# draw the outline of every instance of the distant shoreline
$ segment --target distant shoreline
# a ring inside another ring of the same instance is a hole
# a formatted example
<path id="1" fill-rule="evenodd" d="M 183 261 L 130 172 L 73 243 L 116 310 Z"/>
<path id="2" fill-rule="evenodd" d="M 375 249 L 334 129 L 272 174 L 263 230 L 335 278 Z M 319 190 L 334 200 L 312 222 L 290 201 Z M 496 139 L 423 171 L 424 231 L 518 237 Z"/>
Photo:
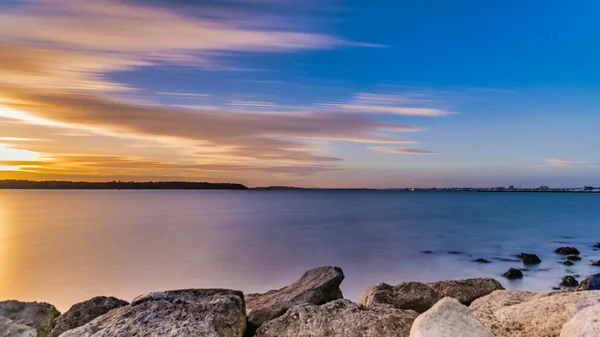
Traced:
<path id="1" fill-rule="evenodd" d="M 60 181 L 37 181 L 15 180 L 2 180 L 0 183 L 0 189 L 23 190 L 248 190 L 248 188 L 242 184 L 228 183 L 190 182 L 122 182 L 118 181 L 106 182 L 82 182 Z"/>

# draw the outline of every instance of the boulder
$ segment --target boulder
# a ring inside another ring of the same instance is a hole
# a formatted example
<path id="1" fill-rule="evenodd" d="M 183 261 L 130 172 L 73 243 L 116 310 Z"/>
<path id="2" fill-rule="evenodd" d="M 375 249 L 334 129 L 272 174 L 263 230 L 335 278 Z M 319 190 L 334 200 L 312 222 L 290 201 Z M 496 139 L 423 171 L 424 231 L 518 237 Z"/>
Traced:
<path id="1" fill-rule="evenodd" d="M 413 324 L 410 333 L 410 337 L 494 337 L 491 331 L 483 326 L 473 315 L 471 311 L 457 300 L 453 298 L 446 297 L 438 302 L 430 309 L 418 317 Z"/>
<path id="2" fill-rule="evenodd" d="M 473 278 L 475 279 L 457 280 L 451 280 L 428 283 L 427 285 L 438 292 L 440 294 L 445 297 L 452 297 L 458 300 L 463 304 L 468 305 L 476 299 L 487 295 L 496 290 L 503 290 L 504 288 L 499 282 L 491 278 Z"/>
<path id="3" fill-rule="evenodd" d="M 360 298 L 359 302 L 364 305 L 370 307 L 380 304 L 388 304 L 398 309 L 407 310 L 413 310 L 419 313 L 425 312 L 435 304 L 443 296 L 426 284 L 415 282 L 405 282 L 394 286 L 383 283 L 367 288 Z"/>
<path id="4" fill-rule="evenodd" d="M 533 254 L 521 253 L 519 256 L 519 257 L 525 265 L 529 265 L 538 264 L 542 262 L 540 258 L 537 255 Z"/>
<path id="5" fill-rule="evenodd" d="M 580 284 L 579 283 L 573 276 L 566 276 L 562 278 L 560 285 L 566 287 L 576 287 Z"/>
<path id="6" fill-rule="evenodd" d="M 5 317 L 0 316 L 0 337 L 36 337 L 37 333 L 35 329 L 26 325 L 20 324 L 16 322 Z"/>
<path id="7" fill-rule="evenodd" d="M 151 293 L 138 297 L 129 305 L 114 309 L 84 325 L 61 334 L 60 337 L 79 337 L 83 336 L 106 337 L 154 336 L 169 337 L 242 337 L 246 328 L 246 318 L 244 297 L 242 292 L 222 289 L 189 289 Z"/>
<path id="8" fill-rule="evenodd" d="M 600 336 L 600 320 L 597 318 L 600 317 L 600 306 L 599 305 L 588 307 L 579 312 L 565 324 L 563 326 L 560 337 L 596 337 Z"/>
<path id="9" fill-rule="evenodd" d="M 567 260 L 566 262 L 565 260 L 562 264 L 569 266 L 571 266 L 575 264 L 571 261 Z"/>
<path id="10" fill-rule="evenodd" d="M 339 267 L 325 266 L 309 270 L 297 281 L 291 285 L 278 290 L 272 290 L 263 294 L 250 294 L 246 295 L 246 306 L 248 314 L 248 318 L 249 330 L 253 331 L 264 322 L 283 315 L 287 310 L 293 306 L 306 303 L 320 305 L 334 300 L 344 298 L 339 287 L 344 278 L 343 272 Z"/>
<path id="11" fill-rule="evenodd" d="M 91 299 L 74 305 L 66 312 L 56 319 L 54 328 L 48 337 L 57 337 L 64 332 L 81 326 L 106 313 L 113 309 L 125 306 L 129 304 L 128 302 L 112 297 L 95 297 Z"/>
<path id="12" fill-rule="evenodd" d="M 567 259 L 573 261 L 577 261 L 581 260 L 581 256 L 580 258 L 579 256 L 574 254 L 571 254 L 567 256 Z"/>
<path id="13" fill-rule="evenodd" d="M 591 260 L 589 263 L 590 265 L 595 266 L 600 266 L 600 260 Z"/>
<path id="14" fill-rule="evenodd" d="M 496 291 L 489 295 L 476 300 L 471 304 L 470 308 L 477 319 L 498 337 L 559 337 L 563 324 L 570 320 L 578 311 L 586 307 L 597 305 L 600 298 L 600 291 L 578 292 L 550 292 L 534 293 L 523 291 L 503 291 Z"/>
<path id="15" fill-rule="evenodd" d="M 35 329 L 38 337 L 46 337 L 52 331 L 54 319 L 60 315 L 59 311 L 52 305 L 47 303 L 33 302 L 22 302 L 14 300 L 9 300 L 7 301 L 0 302 L 0 315 L 9 319 L 19 324 L 25 325 Z"/>
<path id="16" fill-rule="evenodd" d="M 600 274 L 595 274 L 585 279 L 581 282 L 577 291 L 579 291 L 600 290 Z"/>
<path id="17" fill-rule="evenodd" d="M 517 269 L 511 268 L 502 275 L 509 279 L 519 279 L 523 277 L 523 272 Z"/>
<path id="18" fill-rule="evenodd" d="M 580 253 L 576 248 L 572 247 L 560 247 L 555 250 L 555 253 L 566 255 L 579 255 Z"/>
<path id="19" fill-rule="evenodd" d="M 255 337 L 297 337 L 304 336 L 353 337 L 408 337 L 411 326 L 418 314 L 410 310 L 400 310 L 388 305 L 376 305 L 372 307 L 366 307 L 347 300 L 341 299 L 320 306 L 305 304 L 293 307 L 280 317 L 265 323 L 257 330 Z"/>

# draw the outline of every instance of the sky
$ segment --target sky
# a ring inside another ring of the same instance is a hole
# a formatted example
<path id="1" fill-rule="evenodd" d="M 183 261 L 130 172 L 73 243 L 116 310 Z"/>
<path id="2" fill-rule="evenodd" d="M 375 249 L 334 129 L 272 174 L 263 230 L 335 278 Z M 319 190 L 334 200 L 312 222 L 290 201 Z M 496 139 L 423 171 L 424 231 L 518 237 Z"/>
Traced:
<path id="1" fill-rule="evenodd" d="M 286 185 L 309 187 L 367 187 L 531 186 L 577 187 L 600 184 L 600 31 L 600 1 L 588 0 L 569 2 L 554 0 L 505 1 L 455 0 L 374 1 L 342 0 L 169 0 L 0 0 L 0 179 L 115 181 L 229 181 L 253 186 Z"/>

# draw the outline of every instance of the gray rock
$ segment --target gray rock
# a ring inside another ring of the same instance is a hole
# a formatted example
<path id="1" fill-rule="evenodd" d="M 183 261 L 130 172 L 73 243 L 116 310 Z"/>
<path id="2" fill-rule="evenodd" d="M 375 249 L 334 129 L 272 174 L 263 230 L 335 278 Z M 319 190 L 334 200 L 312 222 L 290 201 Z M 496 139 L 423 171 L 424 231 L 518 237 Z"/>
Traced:
<path id="1" fill-rule="evenodd" d="M 250 294 L 246 295 L 246 306 L 248 314 L 248 318 L 249 330 L 254 330 L 264 322 L 283 315 L 287 310 L 293 306 L 306 303 L 320 305 L 334 300 L 344 298 L 339 287 L 344 278 L 343 271 L 337 267 L 325 266 L 312 269 L 308 271 L 297 281 L 291 285 L 278 290 L 272 290 L 263 294 Z"/>
<path id="2" fill-rule="evenodd" d="M 322 336 L 335 337 L 408 337 L 411 326 L 418 314 L 414 311 L 397 309 L 387 305 L 377 305 L 369 308 L 352 302 L 348 300 L 341 299 L 320 306 L 305 304 L 293 307 L 280 317 L 263 324 L 256 333 L 255 337 L 318 337 Z"/>
<path id="3" fill-rule="evenodd" d="M 57 337 L 64 332 L 81 326 L 106 313 L 114 309 L 128 305 L 130 303 L 113 297 L 95 297 L 91 299 L 74 305 L 66 312 L 56 319 L 54 328 L 48 337 Z"/>
<path id="4" fill-rule="evenodd" d="M 470 310 L 454 298 L 446 297 L 438 302 L 430 309 L 418 317 L 413 324 L 410 333 L 410 337 L 494 337 L 491 331 L 486 328 L 475 318 Z"/>
<path id="5" fill-rule="evenodd" d="M 576 292 L 550 292 L 534 293 L 522 291 L 505 291 L 496 291 L 489 295 L 476 300 L 471 304 L 470 308 L 477 319 L 498 337 L 558 337 L 564 324 L 570 320 L 578 312 L 584 308 L 597 305 L 600 300 L 600 291 Z"/>
<path id="6" fill-rule="evenodd" d="M 14 300 L 6 301 L 0 302 L 0 316 L 6 317 L 15 322 L 21 324 L 34 328 L 37 331 L 38 337 L 47 337 L 53 327 L 53 320 L 61 314 L 53 305 L 47 303 L 31 302 L 22 302 Z"/>
<path id="7" fill-rule="evenodd" d="M 555 253 L 566 255 L 579 255 L 580 253 L 576 248 L 572 247 L 560 247 L 555 250 Z"/>
<path id="8" fill-rule="evenodd" d="M 570 320 L 565 324 L 563 326 L 560 337 L 596 337 L 600 336 L 600 320 L 598 319 L 600 316 L 600 306 L 597 305 L 586 308 L 579 312 Z"/>
<path id="9" fill-rule="evenodd" d="M 540 258 L 537 255 L 533 254 L 521 253 L 519 256 L 522 261 L 525 265 L 529 265 L 538 264 L 542 262 Z"/>
<path id="10" fill-rule="evenodd" d="M 59 337 L 80 337 L 84 336 L 105 337 L 129 337 L 133 336 L 164 337 L 242 337 L 246 328 L 246 322 L 245 305 L 243 293 L 238 291 L 221 289 L 189 289 L 152 293 L 141 296 L 133 300 L 130 305 L 114 309 L 82 326 L 64 333 Z"/>
<path id="11" fill-rule="evenodd" d="M 475 279 L 457 280 L 450 280 L 428 283 L 427 285 L 445 297 L 452 297 L 459 300 L 463 304 L 468 305 L 476 299 L 487 295 L 496 290 L 504 290 L 504 288 L 497 280 L 490 278 L 473 278 Z"/>
<path id="12" fill-rule="evenodd" d="M 576 287 L 580 284 L 579 283 L 573 276 L 564 276 L 561 281 L 561 284 L 559 285 L 566 287 Z"/>
<path id="13" fill-rule="evenodd" d="M 36 337 L 37 333 L 35 329 L 25 325 L 17 323 L 5 317 L 0 316 L 0 337 Z"/>
<path id="14" fill-rule="evenodd" d="M 579 291 L 600 290 L 600 274 L 596 274 L 587 278 L 581 282 L 577 290 L 578 291 Z"/>
<path id="15" fill-rule="evenodd" d="M 521 270 L 511 268 L 502 275 L 509 279 L 519 279 L 523 277 L 523 274 Z"/>
<path id="16" fill-rule="evenodd" d="M 383 283 L 367 288 L 360 298 L 359 302 L 364 305 L 370 307 L 380 304 L 388 304 L 398 309 L 407 310 L 413 310 L 419 313 L 425 312 L 435 304 L 443 296 L 426 284 L 415 282 L 405 282 L 394 286 Z"/>

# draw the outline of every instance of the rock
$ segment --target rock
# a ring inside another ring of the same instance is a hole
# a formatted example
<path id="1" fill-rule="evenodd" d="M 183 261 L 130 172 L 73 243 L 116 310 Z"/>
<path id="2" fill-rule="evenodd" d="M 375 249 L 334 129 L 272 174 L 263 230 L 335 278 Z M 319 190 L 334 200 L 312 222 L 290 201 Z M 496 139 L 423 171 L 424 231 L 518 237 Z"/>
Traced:
<path id="1" fill-rule="evenodd" d="M 580 259 L 582 258 L 577 255 L 571 254 L 567 256 L 567 259 L 573 261 L 577 261 L 582 260 Z"/>
<path id="2" fill-rule="evenodd" d="M 64 332 L 81 326 L 106 313 L 113 309 L 125 306 L 129 304 L 128 302 L 112 297 L 95 297 L 91 299 L 74 305 L 66 312 L 56 319 L 54 328 L 48 337 L 57 337 Z"/>
<path id="3" fill-rule="evenodd" d="M 576 248 L 572 247 L 560 247 L 555 250 L 555 253 L 566 255 L 579 255 L 580 253 Z"/>
<path id="4" fill-rule="evenodd" d="M 248 311 L 248 321 L 249 325 L 248 329 L 252 331 L 266 321 L 273 319 L 282 315 L 290 308 L 296 305 L 308 303 L 318 305 L 324 304 L 334 300 L 344 298 L 339 287 L 344 278 L 343 271 L 337 267 L 325 266 L 309 270 L 297 281 L 293 284 L 278 290 L 272 290 L 263 294 L 250 294 L 246 295 L 246 307 Z"/>
<path id="5" fill-rule="evenodd" d="M 541 260 L 537 255 L 533 254 L 521 253 L 519 256 L 520 258 L 526 266 L 527 265 L 538 264 L 542 262 Z"/>
<path id="6" fill-rule="evenodd" d="M 80 337 L 84 336 L 105 337 L 128 337 L 132 336 L 165 337 L 195 337 L 199 336 L 222 337 L 242 337 L 246 328 L 246 318 L 244 297 L 243 293 L 239 291 L 220 289 L 188 289 L 153 293 L 138 297 L 129 305 L 114 309 L 82 326 L 64 333 L 59 337 Z"/>
<path id="7" fill-rule="evenodd" d="M 519 279 L 523 277 L 523 275 L 522 271 L 518 270 L 519 269 L 510 268 L 507 272 L 503 274 L 506 278 L 511 279 Z"/>
<path id="8" fill-rule="evenodd" d="M 490 278 L 474 278 L 476 279 L 456 280 L 451 280 L 428 283 L 427 285 L 438 292 L 440 294 L 445 297 L 452 297 L 458 300 L 463 304 L 468 305 L 476 299 L 487 295 L 496 290 L 502 290 L 505 288 L 497 281 Z"/>
<path id="9" fill-rule="evenodd" d="M 25 325 L 35 329 L 38 337 L 47 337 L 53 327 L 53 320 L 61 314 L 53 305 L 47 303 L 31 302 L 21 302 L 14 300 L 6 301 L 0 302 L 0 315 L 9 319 L 19 324 Z"/>
<path id="10" fill-rule="evenodd" d="M 484 327 L 473 315 L 471 311 L 457 300 L 453 298 L 446 297 L 438 302 L 430 309 L 418 317 L 413 324 L 410 333 L 410 337 L 494 337 L 491 331 Z"/>
<path id="11" fill-rule="evenodd" d="M 413 310 L 419 313 L 425 312 L 435 304 L 443 296 L 426 284 L 415 282 L 405 282 L 394 286 L 383 283 L 367 288 L 359 300 L 360 304 L 370 307 L 380 304 L 388 304 L 398 309 L 407 310 Z"/>
<path id="12" fill-rule="evenodd" d="M 411 326 L 418 314 L 414 311 L 397 309 L 387 305 L 376 305 L 372 307 L 366 307 L 352 302 L 348 300 L 340 299 L 320 306 L 305 304 L 293 307 L 287 311 L 284 315 L 263 324 L 256 332 L 256 337 L 306 337 L 310 336 L 347 337 L 408 337 Z"/>
<path id="13" fill-rule="evenodd" d="M 561 282 L 560 284 L 561 286 L 570 287 L 576 287 L 580 284 L 579 283 L 573 276 L 567 276 L 563 277 Z"/>
<path id="14" fill-rule="evenodd" d="M 567 260 L 567 261 L 562 262 L 562 264 L 569 266 L 571 266 L 575 264 L 571 261 Z"/>
<path id="15" fill-rule="evenodd" d="M 473 262 L 486 264 L 491 263 L 490 261 L 482 258 L 477 258 L 479 259 L 473 260 Z"/>
<path id="16" fill-rule="evenodd" d="M 448 254 L 451 255 L 461 255 L 465 254 L 463 252 L 455 251 L 449 251 Z"/>
<path id="17" fill-rule="evenodd" d="M 595 248 L 600 248 L 600 243 L 597 243 L 592 246 Z"/>
<path id="18" fill-rule="evenodd" d="M 489 295 L 476 300 L 471 304 L 470 308 L 477 319 L 498 337 L 556 337 L 560 335 L 563 324 L 570 320 L 578 311 L 586 307 L 597 305 L 600 298 L 600 291 L 578 292 L 550 292 L 534 293 L 523 291 L 508 291 L 496 291 Z"/>
<path id="19" fill-rule="evenodd" d="M 595 266 L 600 266 L 600 260 L 591 260 L 589 263 L 590 265 Z"/>
<path id="20" fill-rule="evenodd" d="M 26 325 L 20 324 L 16 322 L 5 317 L 0 316 L 0 337 L 36 337 L 37 333 L 35 329 Z"/>
<path id="21" fill-rule="evenodd" d="M 425 250 L 420 252 L 423 254 L 433 254 L 434 252 L 433 251 Z"/>
<path id="22" fill-rule="evenodd" d="M 600 320 L 597 318 L 600 317 L 600 306 L 596 305 L 596 306 L 587 307 L 579 312 L 565 324 L 563 326 L 560 337 L 595 337 L 600 336 Z"/>
<path id="23" fill-rule="evenodd" d="M 577 290 L 578 291 L 599 290 L 600 290 L 600 274 L 596 274 L 587 278 L 581 282 Z"/>

